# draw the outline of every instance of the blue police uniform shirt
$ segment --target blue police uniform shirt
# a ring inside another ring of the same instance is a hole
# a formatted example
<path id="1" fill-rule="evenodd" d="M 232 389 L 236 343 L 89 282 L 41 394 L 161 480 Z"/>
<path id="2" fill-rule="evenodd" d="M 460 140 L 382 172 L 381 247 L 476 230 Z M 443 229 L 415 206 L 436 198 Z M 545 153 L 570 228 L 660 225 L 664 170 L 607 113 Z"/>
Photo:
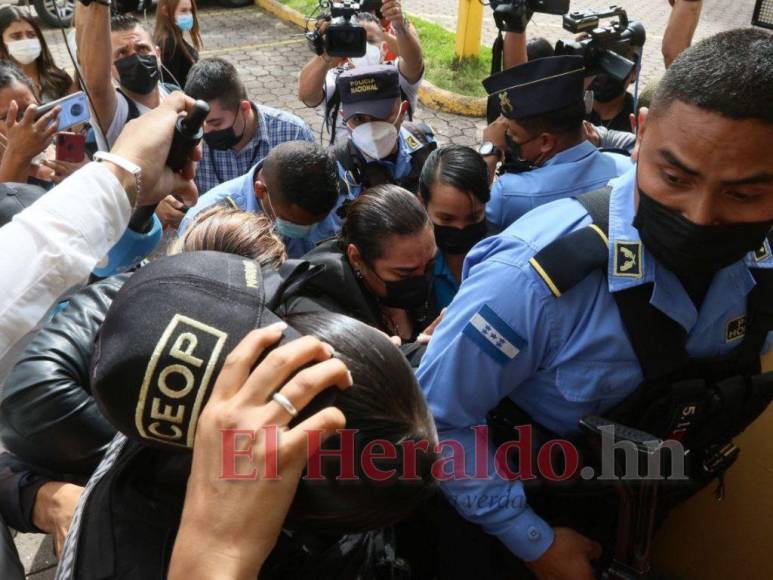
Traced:
<path id="1" fill-rule="evenodd" d="M 433 336 L 417 375 L 436 421 L 440 439 L 455 439 L 463 445 L 468 457 L 474 457 L 474 438 L 471 426 L 486 425 L 485 414 L 507 396 L 536 421 L 562 436 L 578 434 L 578 420 L 587 414 L 602 414 L 633 392 L 644 378 L 625 331 L 612 292 L 654 281 L 651 303 L 686 329 L 688 354 L 695 357 L 714 357 L 728 352 L 740 344 L 741 337 L 728 334 L 728 324 L 745 315 L 747 295 L 756 284 L 749 267 L 773 268 L 770 252 L 758 262 L 753 253 L 716 273 L 699 312 L 674 274 L 659 264 L 642 244 L 639 275 L 616 275 L 613 250 L 617 241 L 639 244 L 641 239 L 633 224 L 635 169 L 613 182 L 610 204 L 610 267 L 607 277 L 599 270 L 556 299 L 528 261 L 549 242 L 592 223 L 585 209 L 574 199 L 561 200 L 539 207 L 500 234 L 481 241 L 466 257 L 461 288 Z M 521 481 L 507 482 L 493 475 L 483 480 L 447 481 L 440 486 L 460 513 L 502 541 L 519 557 L 528 562 L 541 556 L 554 540 L 553 529 L 528 506 Z M 479 498 L 510 498 L 504 508 L 484 502 Z M 474 461 L 467 459 L 467 475 L 474 473 Z M 493 452 L 489 450 L 489 466 L 493 465 Z"/>
<path id="2" fill-rule="evenodd" d="M 433 274 L 433 288 L 436 308 L 439 310 L 448 306 L 452 301 L 459 289 L 459 285 L 445 258 L 443 251 L 438 249 L 435 259 Z"/>
<path id="3" fill-rule="evenodd" d="M 256 196 L 253 183 L 255 174 L 260 170 L 263 160 L 244 175 L 221 184 L 198 198 L 197 204 L 188 210 L 178 229 L 178 235 L 182 235 L 194 220 L 197 214 L 211 206 L 228 202 L 229 197 L 240 209 L 251 212 L 263 212 L 262 207 Z M 289 258 L 299 258 L 312 249 L 320 242 L 338 234 L 340 230 L 340 223 L 335 217 L 335 208 L 320 222 L 316 224 L 307 237 L 296 239 L 282 237 Z"/>
<path id="4" fill-rule="evenodd" d="M 423 146 L 407 129 L 402 126 L 398 138 L 398 150 L 394 159 L 377 160 L 370 162 L 381 165 L 387 168 L 394 179 L 406 177 L 411 172 L 411 154 Z M 344 168 L 339 161 L 337 164 L 339 177 L 345 185 L 345 190 L 340 193 L 349 200 L 353 200 L 357 198 L 363 190 L 363 186 L 355 182 L 353 178 Z M 434 137 L 427 135 L 427 141 L 434 142 Z"/>
<path id="5" fill-rule="evenodd" d="M 513 174 L 503 174 L 492 186 L 490 201 L 486 204 L 486 215 L 489 222 L 495 225 L 498 231 L 503 230 L 523 215 L 540 205 L 563 198 L 577 196 L 603 187 L 612 179 L 628 171 L 632 165 L 629 157 L 621 154 L 602 152 L 587 140 L 559 153 L 534 170 Z"/>

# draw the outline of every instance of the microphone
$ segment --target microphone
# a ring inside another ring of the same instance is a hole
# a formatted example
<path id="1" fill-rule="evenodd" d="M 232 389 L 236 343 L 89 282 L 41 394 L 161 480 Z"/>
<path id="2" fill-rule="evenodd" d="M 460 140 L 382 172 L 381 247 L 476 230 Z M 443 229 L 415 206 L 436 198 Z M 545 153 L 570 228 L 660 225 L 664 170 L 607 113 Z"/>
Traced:
<path id="1" fill-rule="evenodd" d="M 156 248 L 163 235 L 161 224 L 154 212 L 158 204 L 138 207 L 132 214 L 127 228 L 122 237 L 97 266 L 93 271 L 93 275 L 102 278 L 128 271 L 136 266 Z M 181 171 L 187 161 L 192 150 L 198 145 L 204 134 L 203 125 L 210 110 L 206 101 L 197 100 L 191 113 L 178 118 L 166 165 L 175 172 Z"/>

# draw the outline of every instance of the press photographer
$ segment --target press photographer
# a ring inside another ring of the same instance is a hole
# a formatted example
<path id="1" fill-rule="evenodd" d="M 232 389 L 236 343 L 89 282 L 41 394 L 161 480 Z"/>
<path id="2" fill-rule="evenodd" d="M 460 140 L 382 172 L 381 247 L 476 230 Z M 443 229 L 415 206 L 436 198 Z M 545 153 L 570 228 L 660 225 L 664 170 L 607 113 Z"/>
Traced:
<path id="1" fill-rule="evenodd" d="M 580 36 L 576 42 L 557 42 L 556 54 L 581 54 L 585 59 L 588 73 L 596 75 L 588 88 L 593 92 L 593 110 L 587 119 L 594 125 L 617 131 L 631 131 L 631 117 L 634 113 L 635 97 L 626 90 L 636 80 L 646 34 L 640 22 L 628 20 L 626 11 L 618 7 L 611 7 L 607 12 L 574 12 L 563 17 L 563 28 Z M 618 18 L 606 27 L 600 27 L 600 18 Z"/>
<path id="2" fill-rule="evenodd" d="M 343 71 L 360 66 L 388 63 L 386 56 L 389 50 L 385 32 L 378 18 L 361 9 L 361 5 L 355 2 L 336 2 L 331 5 L 331 15 L 322 17 L 317 23 L 317 27 L 309 36 L 312 49 L 316 54 L 304 67 L 300 73 L 298 93 L 299 98 L 307 107 L 316 107 L 325 104 L 325 118 L 331 134 L 331 143 L 345 140 L 350 132 L 339 115 L 341 98 L 336 87 L 336 80 Z M 382 0 L 380 10 L 384 19 L 389 22 L 395 34 L 399 58 L 387 64 L 395 66 L 399 74 L 399 85 L 402 98 L 409 103 L 410 118 L 417 105 L 417 95 L 424 71 L 421 45 L 415 29 L 404 17 L 400 0 Z M 330 45 L 335 55 L 327 52 Z"/>

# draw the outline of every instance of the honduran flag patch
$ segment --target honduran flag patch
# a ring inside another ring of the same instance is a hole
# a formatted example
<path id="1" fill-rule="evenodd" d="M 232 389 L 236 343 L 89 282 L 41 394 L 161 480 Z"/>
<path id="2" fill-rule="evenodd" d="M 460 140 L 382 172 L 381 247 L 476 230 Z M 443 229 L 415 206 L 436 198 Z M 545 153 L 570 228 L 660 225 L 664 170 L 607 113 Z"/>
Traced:
<path id="1" fill-rule="evenodd" d="M 504 364 L 516 357 L 527 344 L 526 340 L 520 336 L 488 306 L 484 305 L 470 320 L 463 330 L 463 334 L 478 345 L 483 351 L 500 364 Z"/>

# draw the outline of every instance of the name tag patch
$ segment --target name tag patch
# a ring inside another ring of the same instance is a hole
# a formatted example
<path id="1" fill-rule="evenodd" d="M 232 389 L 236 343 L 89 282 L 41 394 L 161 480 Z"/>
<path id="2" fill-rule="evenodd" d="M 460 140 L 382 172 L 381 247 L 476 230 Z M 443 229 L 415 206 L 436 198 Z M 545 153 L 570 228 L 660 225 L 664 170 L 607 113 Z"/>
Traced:
<path id="1" fill-rule="evenodd" d="M 470 320 L 463 330 L 463 334 L 478 345 L 480 349 L 501 365 L 515 358 L 526 345 L 527 341 L 520 336 L 490 308 L 484 305 Z"/>
<path id="2" fill-rule="evenodd" d="M 725 341 L 730 342 L 736 340 L 745 336 L 746 326 L 746 316 L 742 316 L 735 319 L 729 320 L 726 325 Z"/>

